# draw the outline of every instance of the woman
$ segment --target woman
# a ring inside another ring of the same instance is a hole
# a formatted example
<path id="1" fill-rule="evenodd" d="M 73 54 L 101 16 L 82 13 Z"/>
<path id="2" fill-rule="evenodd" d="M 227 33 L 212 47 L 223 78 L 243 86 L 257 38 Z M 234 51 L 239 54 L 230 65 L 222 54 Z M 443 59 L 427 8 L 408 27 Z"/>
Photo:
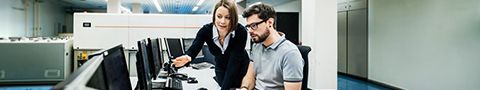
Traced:
<path id="1" fill-rule="evenodd" d="M 198 31 L 195 39 L 191 47 L 187 50 L 186 55 L 181 56 L 176 58 L 173 62 L 176 67 L 181 67 L 183 66 L 192 60 L 192 58 L 196 57 L 199 52 L 202 48 L 206 41 L 210 51 L 215 57 L 216 64 L 215 67 L 216 80 L 219 85 L 222 89 L 239 88 L 242 80 L 242 79 L 246 73 L 248 67 L 249 61 L 248 55 L 245 49 L 247 38 L 247 31 L 245 27 L 238 23 L 238 16 L 235 4 L 232 3 L 226 0 L 222 0 L 215 5 L 213 16 L 213 22 L 205 25 Z"/>

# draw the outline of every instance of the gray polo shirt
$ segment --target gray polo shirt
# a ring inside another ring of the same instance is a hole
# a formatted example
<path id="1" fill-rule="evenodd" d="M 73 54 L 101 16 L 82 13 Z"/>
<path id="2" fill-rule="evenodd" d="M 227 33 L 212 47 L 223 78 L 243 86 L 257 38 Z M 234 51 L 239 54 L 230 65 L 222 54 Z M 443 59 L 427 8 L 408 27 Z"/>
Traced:
<path id="1" fill-rule="evenodd" d="M 250 58 L 253 62 L 255 73 L 256 73 L 255 88 L 261 90 L 284 90 L 284 82 L 301 82 L 303 77 L 303 67 L 304 63 L 300 53 L 296 45 L 291 42 L 287 40 L 283 36 L 268 47 L 264 47 L 262 43 L 255 43 L 252 47 Z"/>

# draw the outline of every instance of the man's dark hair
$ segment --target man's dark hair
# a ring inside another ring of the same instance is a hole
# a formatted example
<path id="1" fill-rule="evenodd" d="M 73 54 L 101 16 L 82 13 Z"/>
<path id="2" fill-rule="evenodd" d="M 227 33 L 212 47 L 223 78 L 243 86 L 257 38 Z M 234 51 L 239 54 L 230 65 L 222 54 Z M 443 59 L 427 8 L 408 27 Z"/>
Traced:
<path id="1" fill-rule="evenodd" d="M 273 7 L 269 5 L 261 3 L 257 3 L 259 4 L 255 4 L 250 6 L 246 9 L 245 10 L 242 15 L 245 18 L 247 18 L 255 14 L 258 14 L 258 17 L 263 20 L 268 20 L 269 18 L 273 18 L 275 20 L 273 28 L 274 27 L 276 30 L 276 13 Z"/>

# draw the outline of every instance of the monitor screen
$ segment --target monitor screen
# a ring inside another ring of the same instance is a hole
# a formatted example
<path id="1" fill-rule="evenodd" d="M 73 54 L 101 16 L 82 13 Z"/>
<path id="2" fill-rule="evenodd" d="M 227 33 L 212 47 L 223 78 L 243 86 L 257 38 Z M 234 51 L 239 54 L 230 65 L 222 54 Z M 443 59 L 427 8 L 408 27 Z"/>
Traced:
<path id="1" fill-rule="evenodd" d="M 95 88 L 96 89 L 104 90 L 108 89 L 106 87 L 104 75 L 102 67 L 101 60 L 104 58 L 100 56 L 94 56 L 88 60 L 80 67 L 76 70 L 67 78 L 63 81 L 55 85 L 52 89 L 55 90 L 62 90 L 74 88 L 83 87 Z"/>
<path id="2" fill-rule="evenodd" d="M 146 44 L 144 40 L 137 42 L 138 48 L 138 52 L 136 54 L 137 62 L 136 60 L 137 73 L 138 79 L 137 88 L 141 90 L 150 90 L 151 88 L 151 78 L 148 61 L 148 56 L 147 52 L 148 52 L 146 48 Z"/>
<path id="3" fill-rule="evenodd" d="M 100 64 L 99 68 L 95 70 L 95 72 L 88 81 L 86 85 L 86 86 L 97 89 L 102 90 L 106 90 L 108 89 L 107 82 L 105 75 L 105 73 L 104 69 L 100 68 L 103 67 L 103 66 L 104 65 Z"/>
<path id="4" fill-rule="evenodd" d="M 88 87 L 101 90 L 131 90 L 131 85 L 127 65 L 122 45 L 118 45 L 109 49 L 101 50 L 96 52 L 89 56 L 91 58 L 77 70 L 76 70 L 64 81 L 58 84 L 53 88 L 54 90 L 73 89 L 80 89 Z"/>
<path id="5" fill-rule="evenodd" d="M 148 53 L 150 57 L 149 58 L 150 72 L 152 76 L 152 78 L 156 79 L 155 77 L 157 76 L 160 71 L 160 70 L 162 67 L 162 56 L 161 52 L 159 48 L 160 48 L 159 46 L 158 39 L 152 39 L 148 38 L 147 41 L 148 39 L 148 45 L 147 49 L 149 53 Z"/>
<path id="6" fill-rule="evenodd" d="M 183 45 L 182 46 L 181 42 L 179 38 L 166 38 L 165 42 L 166 40 L 167 49 L 169 56 L 170 59 L 172 59 L 180 56 L 184 54 Z"/>
<path id="7" fill-rule="evenodd" d="M 109 89 L 110 90 L 130 90 L 131 88 L 131 84 L 130 82 L 128 69 L 122 45 L 120 45 L 113 48 L 107 50 L 108 53 L 104 54 L 103 66 L 104 74 L 106 78 L 107 85 Z"/>

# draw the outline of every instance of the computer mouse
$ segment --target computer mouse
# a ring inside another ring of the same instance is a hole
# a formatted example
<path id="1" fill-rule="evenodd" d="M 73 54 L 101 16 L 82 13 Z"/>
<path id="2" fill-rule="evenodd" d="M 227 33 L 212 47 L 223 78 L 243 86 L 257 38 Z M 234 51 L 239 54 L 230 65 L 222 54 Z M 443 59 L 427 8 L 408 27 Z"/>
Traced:
<path id="1" fill-rule="evenodd" d="M 196 89 L 199 90 L 209 90 L 203 87 Z"/>
<path id="2" fill-rule="evenodd" d="M 190 77 L 187 79 L 187 83 L 198 83 L 198 82 L 195 77 Z"/>

